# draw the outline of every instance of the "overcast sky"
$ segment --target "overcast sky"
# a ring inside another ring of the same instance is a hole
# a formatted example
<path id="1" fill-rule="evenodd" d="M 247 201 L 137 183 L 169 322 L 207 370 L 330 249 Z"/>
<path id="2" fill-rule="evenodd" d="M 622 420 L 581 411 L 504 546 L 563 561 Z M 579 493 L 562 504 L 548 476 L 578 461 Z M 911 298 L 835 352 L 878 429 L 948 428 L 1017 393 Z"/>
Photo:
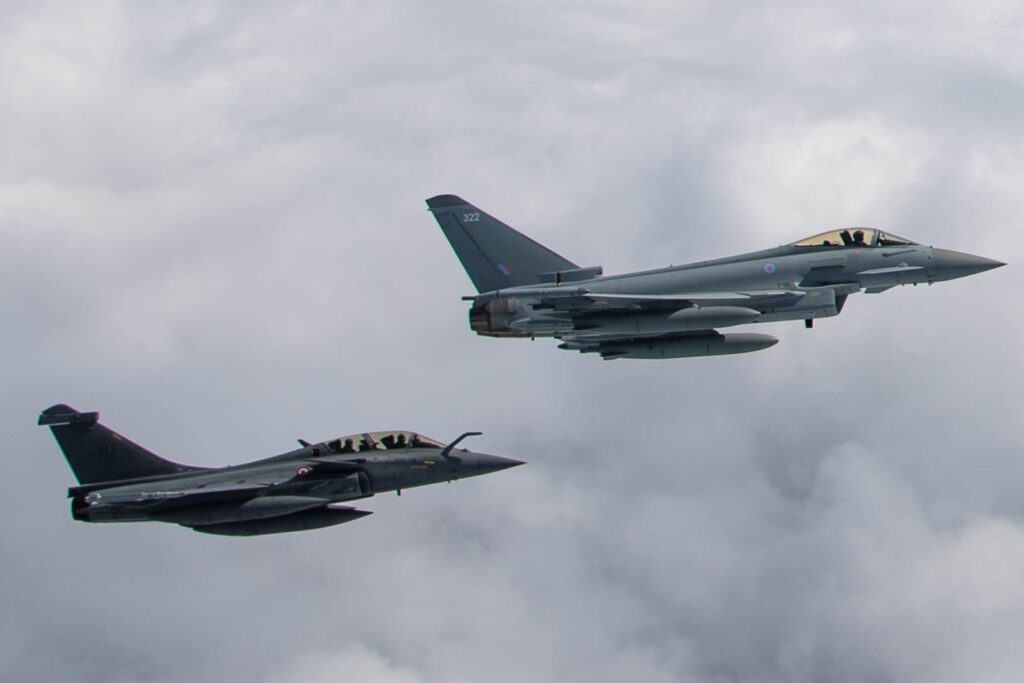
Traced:
<path id="1" fill-rule="evenodd" d="M 1024 531 L 1020 266 L 1024 261 L 1024 12 L 1016 2 L 604 2 L 366 3 L 6 2 L 0 10 L 0 430 L 6 440 L 0 530 L 0 670 L 4 681 L 380 681 L 387 683 L 566 681 L 1018 681 L 1024 666 Z M 707 359 L 609 362 L 556 349 L 556 343 L 485 339 L 469 332 L 462 296 L 473 289 L 422 200 L 437 193 L 457 193 L 578 263 L 614 273 L 760 249 L 844 225 L 873 225 L 917 241 L 1008 261 L 1009 267 L 950 283 L 852 297 L 843 313 L 807 331 L 798 322 L 764 326 L 782 342 L 763 353 Z M 100 412 L 105 423 L 169 458 L 204 466 L 238 463 L 353 431 L 404 427 L 444 440 L 478 428 L 477 448 L 530 462 L 497 475 L 364 500 L 373 517 L 327 530 L 251 539 L 209 537 L 170 525 L 88 525 L 72 521 L 64 493 L 74 480 L 37 412 L 57 401 Z"/>

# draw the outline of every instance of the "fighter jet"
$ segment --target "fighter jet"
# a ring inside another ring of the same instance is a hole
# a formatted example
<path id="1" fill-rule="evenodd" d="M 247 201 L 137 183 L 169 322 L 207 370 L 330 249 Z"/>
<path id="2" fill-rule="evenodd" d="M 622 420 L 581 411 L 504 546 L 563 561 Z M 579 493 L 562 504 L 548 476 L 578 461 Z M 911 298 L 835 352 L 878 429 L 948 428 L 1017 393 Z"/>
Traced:
<path id="1" fill-rule="evenodd" d="M 979 256 L 921 245 L 886 231 L 870 228 L 834 229 L 775 248 L 712 260 L 605 277 L 601 266 L 582 267 L 543 246 L 457 196 L 441 195 L 425 200 L 479 293 L 462 298 L 471 302 L 469 321 L 471 329 L 483 336 L 522 338 L 553 337 L 562 341 L 558 348 L 598 354 L 604 359 L 660 359 L 733 354 L 761 350 L 777 344 L 778 339 L 763 333 L 721 333 L 718 329 L 751 323 L 802 320 L 809 329 L 815 319 L 839 315 L 849 295 L 862 291 L 874 295 L 898 285 L 940 282 L 978 273 L 1006 264 Z"/>
<path id="2" fill-rule="evenodd" d="M 301 448 L 245 464 L 219 468 L 194 467 L 165 460 L 98 422 L 98 412 L 81 412 L 60 403 L 42 411 L 37 424 L 49 426 L 80 485 L 68 489 L 73 519 L 90 522 L 123 522 L 154 521 L 174 523 L 208 534 L 251 536 L 320 528 L 348 522 L 372 513 L 346 504 L 380 493 L 481 475 L 524 464 L 517 460 L 455 448 L 464 438 L 481 434 L 468 431 L 446 445 L 410 431 L 360 433 L 315 444 L 300 439 Z"/>

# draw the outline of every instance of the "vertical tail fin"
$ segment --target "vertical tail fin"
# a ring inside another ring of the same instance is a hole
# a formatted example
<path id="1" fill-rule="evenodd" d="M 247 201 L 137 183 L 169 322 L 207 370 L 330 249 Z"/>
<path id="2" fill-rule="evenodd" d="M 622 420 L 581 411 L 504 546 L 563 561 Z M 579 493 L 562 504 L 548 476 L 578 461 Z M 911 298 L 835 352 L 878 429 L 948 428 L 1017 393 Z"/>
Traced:
<path id="1" fill-rule="evenodd" d="M 425 200 L 479 293 L 519 285 L 535 284 L 542 280 L 537 275 L 579 269 L 577 265 L 454 195 L 439 195 Z"/>
<path id="2" fill-rule="evenodd" d="M 97 412 L 82 413 L 67 405 L 57 404 L 43 411 L 39 417 L 38 425 L 49 425 L 79 483 L 84 484 L 188 472 L 201 469 L 175 463 L 162 458 L 99 423 Z"/>

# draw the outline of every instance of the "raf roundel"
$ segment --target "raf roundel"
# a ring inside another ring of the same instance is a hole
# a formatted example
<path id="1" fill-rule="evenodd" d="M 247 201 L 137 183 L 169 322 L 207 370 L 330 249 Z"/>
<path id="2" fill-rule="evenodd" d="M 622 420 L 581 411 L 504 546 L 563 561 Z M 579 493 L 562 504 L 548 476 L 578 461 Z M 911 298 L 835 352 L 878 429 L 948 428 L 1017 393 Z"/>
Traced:
<path id="1" fill-rule="evenodd" d="M 766 263 L 763 267 L 763 272 L 770 275 L 775 273 L 778 267 L 773 263 Z"/>
<path id="2" fill-rule="evenodd" d="M 303 476 L 308 474 L 313 470 L 310 466 L 303 465 L 296 468 L 295 471 L 296 476 Z"/>

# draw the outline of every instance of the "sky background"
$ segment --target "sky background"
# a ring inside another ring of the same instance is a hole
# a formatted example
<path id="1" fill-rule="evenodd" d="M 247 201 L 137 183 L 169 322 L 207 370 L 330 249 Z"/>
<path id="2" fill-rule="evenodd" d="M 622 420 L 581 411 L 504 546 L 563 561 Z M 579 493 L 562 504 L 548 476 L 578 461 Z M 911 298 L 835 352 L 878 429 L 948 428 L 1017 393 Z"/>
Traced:
<path id="1" fill-rule="evenodd" d="M 0 430 L 6 440 L 0 540 L 0 670 L 4 681 L 377 681 L 388 683 L 563 681 L 1017 681 L 1024 666 L 1024 485 L 1020 298 L 1024 257 L 1024 12 L 1018 2 L 606 2 L 357 3 L 3 2 L 0 15 Z M 555 343 L 486 339 L 470 333 L 462 300 L 473 289 L 423 202 L 436 193 L 457 193 L 576 262 L 614 273 L 766 248 L 839 226 L 872 225 L 920 242 L 1000 259 L 1010 266 L 965 280 L 852 297 L 840 318 L 760 327 L 782 341 L 763 353 L 706 359 L 610 362 L 557 350 Z M 479 428 L 474 447 L 530 462 L 497 475 L 365 500 L 374 516 L 328 530 L 248 539 L 209 537 L 169 525 L 86 525 L 71 520 L 64 489 L 74 480 L 37 412 L 58 401 L 101 412 L 105 423 L 169 458 L 203 466 L 239 463 L 345 433 L 402 427 L 442 439 Z"/>

